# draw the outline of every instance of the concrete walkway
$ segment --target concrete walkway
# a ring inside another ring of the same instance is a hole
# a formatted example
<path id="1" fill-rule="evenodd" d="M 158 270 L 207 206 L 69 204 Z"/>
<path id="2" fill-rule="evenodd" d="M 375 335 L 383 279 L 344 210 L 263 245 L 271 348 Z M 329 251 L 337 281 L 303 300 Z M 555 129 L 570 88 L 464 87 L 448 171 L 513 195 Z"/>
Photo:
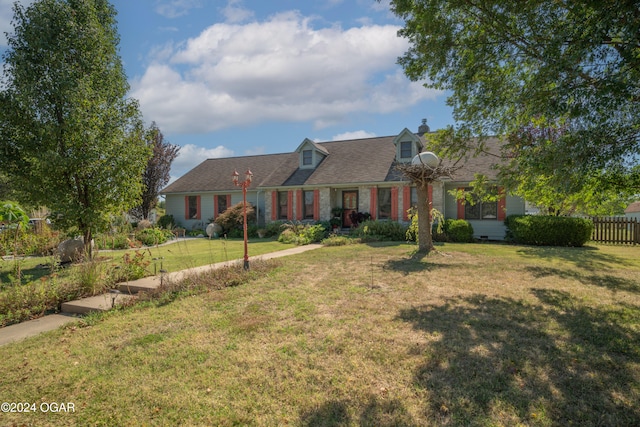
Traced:
<path id="1" fill-rule="evenodd" d="M 121 300 L 131 297 L 137 292 L 154 289 L 160 285 L 162 280 L 168 280 L 177 281 L 192 274 L 196 274 L 223 267 L 242 263 L 242 259 L 197 267 L 165 274 L 162 278 L 158 276 L 150 276 L 138 280 L 120 283 L 117 289 L 105 294 L 63 303 L 61 309 L 62 313 L 49 315 L 33 320 L 5 327 L 0 329 L 0 346 L 58 328 L 64 325 L 78 320 L 77 316 L 94 311 L 105 311 L 110 309 Z M 305 252 L 322 247 L 320 244 L 313 244 L 288 249 L 276 252 L 250 257 L 250 261 L 273 259 Z"/>

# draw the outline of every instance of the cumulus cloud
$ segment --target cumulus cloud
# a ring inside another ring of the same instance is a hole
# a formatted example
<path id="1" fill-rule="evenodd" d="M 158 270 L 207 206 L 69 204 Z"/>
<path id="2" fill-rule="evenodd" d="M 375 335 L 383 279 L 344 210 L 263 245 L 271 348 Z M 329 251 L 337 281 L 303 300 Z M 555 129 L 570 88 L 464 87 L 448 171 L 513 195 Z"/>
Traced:
<path id="1" fill-rule="evenodd" d="M 398 26 L 388 25 L 369 25 L 344 29 L 340 26 L 314 28 L 312 19 L 293 11 L 276 14 L 264 21 L 241 24 L 228 22 L 211 25 L 198 36 L 185 42 L 161 49 L 162 54 L 151 63 L 144 74 L 132 82 L 132 96 L 139 99 L 144 115 L 162 123 L 168 133 L 203 133 L 230 127 L 269 121 L 312 122 L 317 129 L 345 120 L 348 115 L 356 113 L 386 113 L 401 110 L 427 98 L 434 98 L 440 93 L 426 89 L 419 83 L 410 82 L 396 64 L 396 60 L 408 47 L 406 40 L 397 37 Z M 232 0 L 228 6 L 240 5 Z"/>
<path id="2" fill-rule="evenodd" d="M 205 160 L 212 158 L 217 158 L 230 157 L 234 155 L 234 151 L 221 145 L 214 148 L 206 148 L 190 144 L 188 144 L 181 147 L 178 155 L 172 164 L 171 171 L 171 176 L 176 177 L 181 176 Z"/>

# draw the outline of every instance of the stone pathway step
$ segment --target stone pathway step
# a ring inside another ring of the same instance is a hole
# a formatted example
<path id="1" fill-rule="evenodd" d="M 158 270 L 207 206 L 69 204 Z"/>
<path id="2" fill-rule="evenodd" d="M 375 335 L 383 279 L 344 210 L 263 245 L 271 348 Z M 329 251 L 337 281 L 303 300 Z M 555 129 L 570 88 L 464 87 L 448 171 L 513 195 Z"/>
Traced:
<path id="1" fill-rule="evenodd" d="M 242 260 L 234 260 L 165 274 L 163 277 L 152 276 L 134 281 L 119 283 L 117 291 L 82 299 L 63 303 L 61 307 L 62 314 L 55 314 L 9 326 L 0 329 L 0 346 L 48 331 L 56 329 L 63 325 L 78 320 L 75 316 L 84 314 L 94 311 L 105 311 L 110 309 L 121 301 L 131 298 L 138 292 L 153 289 L 159 286 L 162 280 L 178 280 L 190 274 L 201 273 L 213 269 L 236 264 L 242 264 Z M 296 247 L 272 253 L 251 257 L 249 261 L 272 259 L 304 252 L 318 248 L 323 245 L 316 244 Z"/>

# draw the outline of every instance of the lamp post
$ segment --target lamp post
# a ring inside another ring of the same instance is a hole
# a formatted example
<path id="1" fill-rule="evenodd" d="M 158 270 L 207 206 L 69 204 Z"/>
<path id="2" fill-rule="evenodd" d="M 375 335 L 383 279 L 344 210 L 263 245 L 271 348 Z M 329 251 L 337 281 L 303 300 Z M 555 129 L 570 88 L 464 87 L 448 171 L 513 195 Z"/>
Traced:
<path id="1" fill-rule="evenodd" d="M 242 187 L 243 199 L 243 215 L 244 219 L 243 223 L 244 239 L 244 270 L 249 270 L 248 248 L 247 223 L 247 209 L 246 194 L 247 188 L 251 183 L 253 175 L 251 171 L 248 168 L 245 174 L 245 179 L 243 182 L 239 182 L 239 174 L 236 169 L 232 176 L 233 181 L 234 185 Z"/>

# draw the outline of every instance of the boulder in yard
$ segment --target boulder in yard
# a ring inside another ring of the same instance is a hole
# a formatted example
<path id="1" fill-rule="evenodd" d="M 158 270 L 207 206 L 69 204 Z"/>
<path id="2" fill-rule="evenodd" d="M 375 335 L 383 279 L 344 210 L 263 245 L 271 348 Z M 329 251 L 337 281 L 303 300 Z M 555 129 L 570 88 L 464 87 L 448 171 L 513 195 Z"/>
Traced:
<path id="1" fill-rule="evenodd" d="M 57 249 L 56 254 L 59 259 L 61 263 L 75 262 L 81 259 L 84 253 L 85 246 L 82 239 L 69 239 L 64 241 L 59 244 Z"/>

